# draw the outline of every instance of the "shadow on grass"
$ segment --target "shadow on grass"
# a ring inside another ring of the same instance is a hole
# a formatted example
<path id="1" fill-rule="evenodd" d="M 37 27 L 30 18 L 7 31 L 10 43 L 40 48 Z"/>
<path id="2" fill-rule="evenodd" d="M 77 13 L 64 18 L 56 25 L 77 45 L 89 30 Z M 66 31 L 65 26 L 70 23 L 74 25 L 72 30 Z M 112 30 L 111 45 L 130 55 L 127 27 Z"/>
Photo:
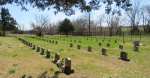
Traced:
<path id="1" fill-rule="evenodd" d="M 53 73 L 55 74 L 51 77 L 49 78 L 59 78 L 59 74 L 63 72 L 57 71 Z"/>

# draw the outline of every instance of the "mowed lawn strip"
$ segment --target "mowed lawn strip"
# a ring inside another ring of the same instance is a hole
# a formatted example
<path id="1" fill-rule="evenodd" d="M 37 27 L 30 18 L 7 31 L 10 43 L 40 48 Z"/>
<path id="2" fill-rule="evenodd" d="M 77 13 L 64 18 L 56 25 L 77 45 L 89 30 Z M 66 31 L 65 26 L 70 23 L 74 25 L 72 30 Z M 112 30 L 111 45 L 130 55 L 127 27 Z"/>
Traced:
<path id="1" fill-rule="evenodd" d="M 26 74 L 28 76 L 32 76 L 33 78 L 37 78 L 40 74 L 46 71 L 48 71 L 49 75 L 53 75 L 55 71 L 57 71 L 58 70 L 54 64 L 52 64 L 50 60 L 46 59 L 38 54 L 34 51 L 20 42 L 20 41 L 15 38 L 11 37 L 0 37 L 0 78 L 21 78 L 22 75 Z"/>
<path id="2" fill-rule="evenodd" d="M 89 78 L 98 78 L 102 77 L 107 78 L 111 77 L 125 78 L 149 78 L 150 76 L 150 70 L 149 65 L 150 67 L 150 63 L 148 60 L 150 59 L 148 50 L 149 52 L 150 47 L 148 44 L 150 41 L 146 39 L 149 39 L 150 38 L 145 36 L 142 41 L 143 45 L 144 46 L 141 46 L 140 52 L 134 52 L 133 49 L 132 45 L 132 41 L 130 41 L 129 37 L 124 46 L 125 47 L 125 51 L 127 52 L 129 56 L 130 62 L 127 62 L 119 60 L 119 56 L 120 50 L 119 51 L 118 47 L 112 48 L 108 48 L 108 56 L 104 56 L 100 55 L 100 51 L 98 51 L 88 52 L 84 49 L 79 50 L 75 48 L 77 47 L 70 48 L 68 44 L 68 43 L 61 44 L 60 42 L 58 45 L 57 45 L 45 42 L 45 41 L 33 39 L 31 38 L 25 38 L 35 44 L 36 44 L 51 50 L 53 52 L 59 52 L 60 49 L 63 49 L 60 53 L 62 57 L 71 57 L 73 66 L 74 70 L 75 68 L 75 73 L 72 75 L 66 77 L 73 78 L 84 78 L 82 77 Z M 75 36 L 74 39 L 76 39 Z M 122 39 L 121 37 L 120 40 Z M 64 38 L 66 38 L 65 36 Z M 82 36 L 81 38 L 83 38 Z M 67 39 L 69 39 L 68 37 Z M 75 77 L 72 77 L 73 76 Z"/>

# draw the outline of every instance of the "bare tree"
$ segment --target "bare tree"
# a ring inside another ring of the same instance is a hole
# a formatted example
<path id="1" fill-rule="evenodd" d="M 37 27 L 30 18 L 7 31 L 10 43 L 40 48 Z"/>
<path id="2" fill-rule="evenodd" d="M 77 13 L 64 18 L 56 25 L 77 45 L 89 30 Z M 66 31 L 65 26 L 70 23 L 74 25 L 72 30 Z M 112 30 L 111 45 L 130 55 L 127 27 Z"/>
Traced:
<path id="1" fill-rule="evenodd" d="M 83 16 L 81 16 L 81 17 L 73 21 L 73 23 L 75 27 L 75 34 L 78 35 L 85 35 L 86 30 L 87 30 L 86 26 L 88 25 L 88 20 Z"/>
<path id="2" fill-rule="evenodd" d="M 133 34 L 139 32 L 139 28 L 138 27 L 140 20 L 140 2 L 139 1 L 135 1 L 137 2 L 133 3 L 133 5 L 127 12 L 127 16 L 129 17 L 131 28 L 131 34 Z"/>
<path id="3" fill-rule="evenodd" d="M 43 36 L 49 24 L 48 21 L 49 21 L 47 16 L 41 15 L 35 17 L 35 22 L 32 22 L 31 25 L 33 29 L 33 30 L 36 34 L 38 36 Z"/>
<path id="4" fill-rule="evenodd" d="M 96 33 L 97 31 L 101 36 L 103 33 L 103 29 L 102 25 L 104 16 L 102 15 L 100 15 L 98 20 L 97 23 L 98 24 L 96 29 L 97 29 Z"/>
<path id="5" fill-rule="evenodd" d="M 150 5 L 145 5 L 147 6 L 143 7 L 142 18 L 143 16 L 143 26 L 144 32 L 149 33 L 150 31 Z"/>
<path id="6" fill-rule="evenodd" d="M 108 28 L 109 36 L 117 35 L 117 34 L 121 33 L 120 19 L 120 15 L 119 17 L 118 14 L 113 15 L 111 14 L 107 15 L 107 17 L 106 22 L 108 27 L 106 28 Z"/>

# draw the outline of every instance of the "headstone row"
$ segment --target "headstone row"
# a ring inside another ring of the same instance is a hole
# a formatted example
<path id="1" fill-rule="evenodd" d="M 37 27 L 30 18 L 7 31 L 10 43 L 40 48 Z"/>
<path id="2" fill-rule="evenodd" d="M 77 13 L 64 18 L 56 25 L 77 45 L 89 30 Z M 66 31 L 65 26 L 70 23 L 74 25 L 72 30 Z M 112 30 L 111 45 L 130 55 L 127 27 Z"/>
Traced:
<path id="1" fill-rule="evenodd" d="M 124 61 L 130 61 L 130 59 L 128 57 L 128 53 L 124 51 L 123 50 L 123 45 L 119 45 L 120 53 L 119 59 L 123 60 Z M 101 53 L 99 54 L 106 56 L 108 55 L 107 50 L 106 48 L 102 48 L 101 51 Z"/>
<path id="2" fill-rule="evenodd" d="M 72 68 L 71 61 L 72 60 L 68 57 L 69 58 L 62 58 L 62 60 L 60 54 L 56 53 L 54 59 L 53 58 L 53 63 L 57 65 L 57 66 L 60 70 L 62 72 L 68 75 L 75 72 L 74 71 Z"/>
<path id="3" fill-rule="evenodd" d="M 50 58 L 51 56 L 51 55 L 50 51 L 35 45 L 33 43 L 29 42 L 26 40 L 22 38 L 18 38 L 20 41 L 26 45 L 34 50 L 36 50 L 36 52 L 40 52 L 41 55 L 45 55 L 46 58 Z"/>
<path id="4" fill-rule="evenodd" d="M 56 40 L 50 40 L 42 38 L 36 37 L 30 37 L 32 38 L 40 40 L 54 44 L 58 44 L 58 41 Z"/>
<path id="5" fill-rule="evenodd" d="M 69 58 L 65 58 L 61 60 L 60 54 L 58 54 L 56 53 L 53 60 L 53 63 L 56 64 L 59 69 L 61 69 L 62 72 L 66 74 L 70 74 L 74 72 L 74 71 L 71 66 L 71 59 Z M 21 42 L 30 47 L 34 50 L 36 49 L 36 52 L 40 52 L 41 55 L 45 55 L 46 58 L 50 58 L 51 56 L 51 52 L 43 48 L 40 48 L 40 47 L 33 44 L 22 38 L 18 38 Z"/>

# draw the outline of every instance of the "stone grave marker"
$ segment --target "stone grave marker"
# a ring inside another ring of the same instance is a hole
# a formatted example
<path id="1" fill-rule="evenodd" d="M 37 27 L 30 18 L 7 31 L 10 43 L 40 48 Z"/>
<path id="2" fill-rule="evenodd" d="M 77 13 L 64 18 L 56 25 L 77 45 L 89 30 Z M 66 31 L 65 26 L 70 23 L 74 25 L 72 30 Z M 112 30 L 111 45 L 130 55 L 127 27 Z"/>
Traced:
<path id="1" fill-rule="evenodd" d="M 106 48 L 102 48 L 101 51 L 102 55 L 105 55 L 106 57 L 107 53 L 107 49 Z"/>
<path id="2" fill-rule="evenodd" d="M 92 47 L 90 46 L 88 46 L 88 52 L 92 52 Z"/>
<path id="3" fill-rule="evenodd" d="M 71 42 L 69 46 L 72 47 L 73 47 L 73 44 Z"/>
<path id="4" fill-rule="evenodd" d="M 40 47 L 37 47 L 36 52 L 40 52 Z"/>
<path id="5" fill-rule="evenodd" d="M 45 49 L 41 48 L 41 53 L 39 54 L 44 55 L 44 53 Z"/>
<path id="6" fill-rule="evenodd" d="M 81 45 L 77 45 L 77 49 L 81 49 Z"/>
<path id="7" fill-rule="evenodd" d="M 65 58 L 63 69 L 63 71 L 65 74 L 69 74 L 73 73 L 72 67 L 71 64 L 71 59 L 69 58 Z"/>
<path id="8" fill-rule="evenodd" d="M 128 55 L 125 51 L 121 51 L 120 54 L 120 59 L 126 61 L 131 61 L 128 59 Z"/>
<path id="9" fill-rule="evenodd" d="M 46 58 L 50 58 L 50 51 L 47 50 L 46 53 Z"/>
<path id="10" fill-rule="evenodd" d="M 56 53 L 54 58 L 53 62 L 56 64 L 59 59 L 60 61 L 60 54 Z"/>
<path id="11" fill-rule="evenodd" d="M 120 50 L 123 50 L 123 45 L 120 44 L 119 47 Z"/>
<path id="12" fill-rule="evenodd" d="M 35 45 L 34 46 L 33 44 L 32 49 L 35 50 Z"/>
<path id="13" fill-rule="evenodd" d="M 133 43 L 134 47 L 134 51 L 139 51 L 140 43 L 140 41 L 134 41 Z"/>
<path id="14" fill-rule="evenodd" d="M 103 44 L 100 42 L 97 44 L 100 46 Z"/>
<path id="15" fill-rule="evenodd" d="M 107 43 L 107 47 L 110 47 L 110 45 L 111 44 Z"/>

